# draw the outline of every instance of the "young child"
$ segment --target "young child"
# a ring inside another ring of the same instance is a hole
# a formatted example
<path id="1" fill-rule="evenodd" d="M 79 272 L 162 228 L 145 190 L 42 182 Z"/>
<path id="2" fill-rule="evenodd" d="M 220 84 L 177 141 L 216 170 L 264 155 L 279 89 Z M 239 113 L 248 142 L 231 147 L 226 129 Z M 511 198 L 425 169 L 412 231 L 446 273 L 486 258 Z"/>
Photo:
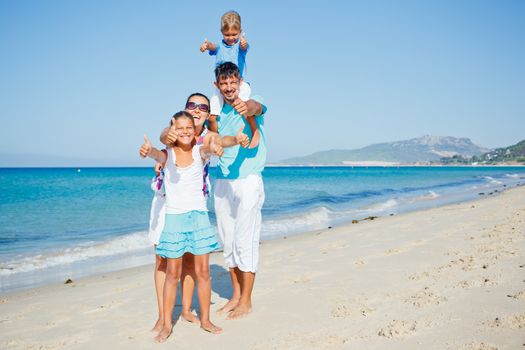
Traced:
<path id="1" fill-rule="evenodd" d="M 211 322 L 209 313 L 211 293 L 211 287 L 209 271 L 209 253 L 219 248 L 215 231 L 209 221 L 205 198 L 202 193 L 204 163 L 211 154 L 222 155 L 222 147 L 212 138 L 209 145 L 197 145 L 195 138 L 195 125 L 192 115 L 184 111 L 175 114 L 173 118 L 176 132 L 176 139 L 174 145 L 161 151 L 153 147 L 146 136 L 144 143 L 140 149 L 140 155 L 144 157 L 148 156 L 163 164 L 165 176 L 164 183 L 166 194 L 166 212 L 165 225 L 159 240 L 156 251 L 159 256 L 166 258 L 166 276 L 163 293 L 163 327 L 155 338 L 156 342 L 164 342 L 170 336 L 172 329 L 172 315 L 177 289 L 177 282 L 181 276 L 182 262 L 182 256 L 187 252 L 193 254 L 200 306 L 200 318 L 201 328 L 214 334 L 221 333 L 222 329 Z"/>
<path id="2" fill-rule="evenodd" d="M 249 45 L 242 31 L 240 15 L 234 11 L 230 11 L 221 16 L 221 31 L 224 39 L 218 43 L 214 43 L 210 42 L 206 39 L 201 45 L 200 50 L 202 52 L 209 51 L 210 56 L 216 56 L 215 67 L 225 62 L 231 62 L 237 65 L 239 69 L 240 77 L 239 97 L 242 101 L 246 101 L 250 98 L 251 92 L 250 86 L 244 79 L 246 71 L 246 56 L 249 49 Z M 216 118 L 220 113 L 224 104 L 224 101 L 217 87 L 210 103 L 211 110 L 208 122 L 210 130 L 217 132 L 217 125 Z M 254 118 L 247 118 L 252 134 L 256 136 L 257 127 Z M 258 141 L 253 138 L 248 148 L 253 148 L 257 146 Z"/>

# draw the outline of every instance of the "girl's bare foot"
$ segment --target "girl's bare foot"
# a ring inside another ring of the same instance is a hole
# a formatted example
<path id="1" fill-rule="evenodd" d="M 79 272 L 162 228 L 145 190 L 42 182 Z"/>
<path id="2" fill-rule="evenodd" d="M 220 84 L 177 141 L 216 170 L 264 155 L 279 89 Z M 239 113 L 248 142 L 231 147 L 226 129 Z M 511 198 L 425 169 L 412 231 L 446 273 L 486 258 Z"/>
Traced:
<path id="1" fill-rule="evenodd" d="M 199 318 L 194 314 L 190 311 L 188 312 L 182 312 L 181 316 L 179 317 L 184 320 L 191 323 L 195 323 L 199 324 L 200 322 Z"/>
<path id="2" fill-rule="evenodd" d="M 156 322 L 154 326 L 151 330 L 151 332 L 159 333 L 162 329 L 163 325 L 163 320 L 159 318 Z"/>
<path id="3" fill-rule="evenodd" d="M 162 343 L 166 341 L 168 339 L 172 332 L 172 328 L 171 326 L 169 327 L 163 327 L 162 329 L 156 337 L 154 338 L 155 342 Z"/>
<path id="4" fill-rule="evenodd" d="M 222 333 L 223 329 L 215 325 L 210 321 L 206 321 L 208 322 L 201 322 L 201 328 L 204 330 L 209 332 L 213 334 L 218 334 Z"/>
<path id="5" fill-rule="evenodd" d="M 235 307 L 235 309 L 231 311 L 229 315 L 227 316 L 227 320 L 232 320 L 242 318 L 248 315 L 252 310 L 251 305 L 247 305 L 239 304 Z"/>
<path id="6" fill-rule="evenodd" d="M 219 309 L 218 308 L 217 313 L 221 314 L 225 314 L 233 310 L 238 305 L 239 301 L 239 299 L 231 299 L 223 306 Z"/>

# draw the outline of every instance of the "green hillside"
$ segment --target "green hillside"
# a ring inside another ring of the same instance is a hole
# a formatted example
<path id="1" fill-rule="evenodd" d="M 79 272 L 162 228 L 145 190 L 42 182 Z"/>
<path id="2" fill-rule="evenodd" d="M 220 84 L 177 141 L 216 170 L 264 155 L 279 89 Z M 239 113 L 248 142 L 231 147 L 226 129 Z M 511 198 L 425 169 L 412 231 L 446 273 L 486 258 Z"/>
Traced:
<path id="1" fill-rule="evenodd" d="M 485 153 L 479 156 L 465 157 L 459 156 L 457 155 L 453 157 L 443 158 L 442 157 L 441 162 L 448 164 L 452 164 L 456 163 L 461 164 L 480 163 L 487 164 L 510 163 L 516 162 L 519 163 L 525 163 L 525 140 L 522 141 L 512 146 L 510 146 L 496 149 Z"/>

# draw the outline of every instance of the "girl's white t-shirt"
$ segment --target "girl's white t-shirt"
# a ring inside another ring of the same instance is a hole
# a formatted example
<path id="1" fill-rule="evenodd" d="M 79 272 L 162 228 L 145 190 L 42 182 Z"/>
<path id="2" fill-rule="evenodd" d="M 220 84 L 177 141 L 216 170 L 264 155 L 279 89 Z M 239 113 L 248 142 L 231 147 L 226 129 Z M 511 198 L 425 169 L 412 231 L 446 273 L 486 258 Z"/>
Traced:
<path id="1" fill-rule="evenodd" d="M 206 200 L 203 194 L 203 161 L 200 154 L 200 149 L 201 145 L 195 145 L 192 150 L 193 161 L 191 165 L 182 168 L 176 166 L 176 156 L 173 147 L 167 150 L 168 155 L 164 170 L 165 172 L 164 184 L 166 193 L 166 214 L 180 214 L 192 211 L 207 211 Z"/>

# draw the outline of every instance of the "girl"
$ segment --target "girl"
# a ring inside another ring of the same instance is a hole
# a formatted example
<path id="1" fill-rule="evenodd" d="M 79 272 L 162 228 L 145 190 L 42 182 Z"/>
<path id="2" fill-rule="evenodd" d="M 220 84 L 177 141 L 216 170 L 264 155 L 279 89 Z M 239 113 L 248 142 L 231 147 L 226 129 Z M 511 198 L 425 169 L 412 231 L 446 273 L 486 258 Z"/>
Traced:
<path id="1" fill-rule="evenodd" d="M 145 141 L 140 150 L 140 155 L 144 157 L 148 156 L 163 164 L 165 174 L 164 183 L 166 194 L 166 212 L 165 225 L 156 249 L 157 254 L 166 259 L 166 276 L 163 291 L 163 326 L 154 340 L 164 342 L 170 336 L 172 329 L 172 315 L 177 289 L 177 282 L 181 276 L 182 264 L 182 256 L 186 253 L 191 253 L 194 257 L 194 263 L 195 273 L 198 285 L 198 293 L 200 305 L 200 318 L 201 328 L 215 334 L 221 333 L 222 329 L 211 322 L 209 312 L 210 307 L 211 289 L 209 270 L 209 253 L 219 248 L 214 228 L 210 224 L 207 211 L 205 198 L 202 193 L 203 181 L 203 165 L 212 152 L 217 155 L 222 155 L 222 146 L 215 144 L 215 138 L 211 138 L 209 145 L 196 145 L 194 117 L 187 112 L 183 111 L 175 114 L 172 119 L 176 135 L 176 139 L 174 145 L 166 150 L 160 151 L 152 146 L 150 142 L 145 135 Z"/>
<path id="2" fill-rule="evenodd" d="M 228 147 L 238 144 L 246 148 L 250 140 L 247 135 L 240 133 L 234 138 L 228 136 L 220 139 L 217 133 L 209 132 L 205 125 L 209 116 L 210 104 L 209 99 L 202 93 L 193 93 L 187 98 L 185 109 L 193 118 L 195 127 L 195 142 L 209 147 L 212 136 L 216 140 L 221 140 L 222 147 Z M 153 199 L 150 217 L 150 240 L 156 247 L 164 226 L 165 206 L 165 194 L 164 187 L 161 182 L 164 176 L 162 163 L 157 163 L 155 169 L 157 176 L 152 184 L 152 188 L 156 193 Z M 199 319 L 191 312 L 192 297 L 194 291 L 195 279 L 194 256 L 190 253 L 185 253 L 182 258 L 182 271 L 181 280 L 182 303 L 181 318 L 192 323 L 199 323 Z M 154 277 L 158 308 L 158 318 L 152 331 L 159 333 L 164 325 L 163 294 L 166 271 L 166 258 L 156 254 Z M 172 145 L 176 139 L 176 128 L 173 124 L 169 127 L 164 129 L 160 138 L 162 143 L 168 146 Z M 210 186 L 209 173 L 209 160 L 204 164 L 203 175 L 202 193 L 205 198 L 209 197 Z"/>

